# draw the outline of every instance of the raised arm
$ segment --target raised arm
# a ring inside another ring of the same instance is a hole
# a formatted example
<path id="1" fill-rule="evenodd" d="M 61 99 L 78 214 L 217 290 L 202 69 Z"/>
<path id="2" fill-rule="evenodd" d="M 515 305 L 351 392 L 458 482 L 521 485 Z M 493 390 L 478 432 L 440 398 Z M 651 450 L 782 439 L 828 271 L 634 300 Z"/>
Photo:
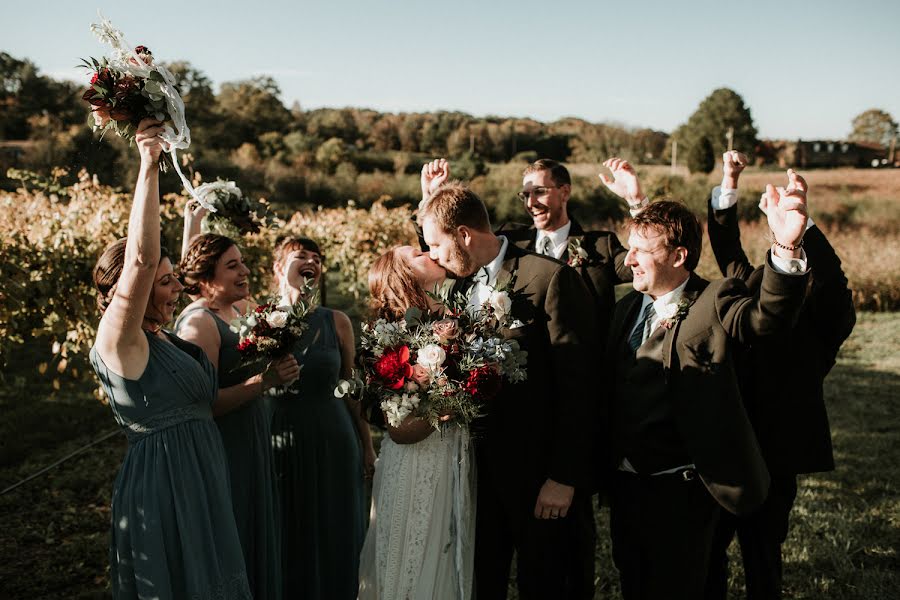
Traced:
<path id="1" fill-rule="evenodd" d="M 429 198 L 437 188 L 448 180 L 450 175 L 450 164 L 445 158 L 440 158 L 424 164 L 421 172 L 420 183 L 423 203 Z M 422 205 L 420 202 L 420 209 Z"/>
<path id="2" fill-rule="evenodd" d="M 743 342 L 753 341 L 757 337 L 773 334 L 791 327 L 802 307 L 809 278 L 809 270 L 801 247 L 807 224 L 807 188 L 805 180 L 793 171 L 788 170 L 789 184 L 787 188 L 778 188 L 768 185 L 759 205 L 765 213 L 774 239 L 764 270 L 759 292 L 752 297 L 743 285 L 726 284 L 723 288 L 726 292 L 717 299 L 717 310 L 723 325 L 729 335 Z"/>
<path id="3" fill-rule="evenodd" d="M 141 328 L 160 260 L 159 159 L 162 151 L 161 122 L 146 118 L 139 124 L 135 140 L 141 160 L 127 231 L 124 265 L 112 298 L 99 324 L 96 343 L 98 352 L 110 368 L 127 378 L 138 379 L 143 372 L 149 356 L 148 344 Z"/>
<path id="4" fill-rule="evenodd" d="M 202 220 L 209 211 L 194 200 L 188 200 L 184 209 L 184 223 L 181 256 L 183 259 L 187 253 L 190 243 L 193 238 L 201 233 L 201 228 Z"/>
<path id="5" fill-rule="evenodd" d="M 626 201 L 631 215 L 635 216 L 650 202 L 644 194 L 634 167 L 627 161 L 620 158 L 614 157 L 605 161 L 602 165 L 610 170 L 612 177 L 602 173 L 597 176 L 612 193 Z"/>
<path id="6" fill-rule="evenodd" d="M 713 252 L 720 270 L 725 277 L 733 277 L 746 281 L 754 270 L 741 245 L 736 203 L 739 177 L 749 161 L 746 156 L 736 151 L 729 151 L 723 154 L 723 179 L 721 185 L 713 189 L 708 204 L 708 234 Z"/>

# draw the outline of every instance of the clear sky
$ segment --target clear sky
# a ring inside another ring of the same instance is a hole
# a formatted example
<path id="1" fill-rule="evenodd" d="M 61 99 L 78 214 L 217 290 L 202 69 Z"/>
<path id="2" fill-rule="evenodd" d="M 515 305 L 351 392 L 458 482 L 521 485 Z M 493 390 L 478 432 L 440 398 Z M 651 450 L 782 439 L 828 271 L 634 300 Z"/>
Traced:
<path id="1" fill-rule="evenodd" d="M 840 138 L 849 134 L 851 118 L 868 108 L 879 107 L 900 118 L 900 0 L 745 1 L 671 0 L 592 1 L 470 0 L 419 2 L 411 0 L 219 1 L 148 2 L 0 0 L 0 50 L 32 60 L 43 73 L 56 77 L 85 77 L 73 68 L 79 57 L 100 56 L 107 51 L 88 31 L 98 8 L 135 44 L 146 44 L 159 60 L 188 60 L 218 84 L 268 73 L 279 82 L 287 106 L 298 100 L 304 108 L 356 106 L 392 112 L 458 110 L 478 115 L 533 117 L 547 122 L 566 115 L 670 131 L 683 122 L 713 89 L 726 85 L 742 95 L 763 138 Z"/>

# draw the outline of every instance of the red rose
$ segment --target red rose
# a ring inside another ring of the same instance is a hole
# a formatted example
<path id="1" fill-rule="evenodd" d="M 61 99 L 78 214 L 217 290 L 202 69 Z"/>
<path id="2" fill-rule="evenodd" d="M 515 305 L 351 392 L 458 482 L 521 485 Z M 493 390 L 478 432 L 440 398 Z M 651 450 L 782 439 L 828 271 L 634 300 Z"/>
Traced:
<path id="1" fill-rule="evenodd" d="M 140 55 L 141 54 L 145 54 L 152 55 L 152 53 L 147 47 L 143 45 L 140 45 L 135 48 L 135 52 Z"/>
<path id="2" fill-rule="evenodd" d="M 90 82 L 92 85 L 96 83 L 97 82 L 99 78 L 99 74 L 95 72 L 92 77 Z"/>
<path id="3" fill-rule="evenodd" d="M 494 366 L 485 365 L 470 372 L 464 385 L 464 389 L 475 398 L 479 400 L 487 400 L 492 398 L 499 393 L 501 386 L 501 379 L 500 374 Z"/>
<path id="4" fill-rule="evenodd" d="M 249 337 L 239 341 L 238 348 L 239 352 L 246 352 L 251 350 L 255 348 L 255 343 Z"/>
<path id="5" fill-rule="evenodd" d="M 375 363 L 373 367 L 376 375 L 387 388 L 395 390 L 402 388 L 406 379 L 412 376 L 413 370 L 412 365 L 409 364 L 410 351 L 408 346 L 398 346 L 400 347 L 386 349 L 383 354 Z"/>

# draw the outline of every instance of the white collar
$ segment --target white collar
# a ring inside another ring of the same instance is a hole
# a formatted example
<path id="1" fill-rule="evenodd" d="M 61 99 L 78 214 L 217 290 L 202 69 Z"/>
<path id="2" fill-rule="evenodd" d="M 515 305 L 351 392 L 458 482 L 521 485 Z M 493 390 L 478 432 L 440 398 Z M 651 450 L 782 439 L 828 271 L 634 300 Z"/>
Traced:
<path id="1" fill-rule="evenodd" d="M 662 307 L 672 304 L 677 304 L 680 300 L 684 290 L 691 276 L 688 276 L 684 282 L 669 292 L 653 300 L 649 294 L 644 294 L 644 296 L 640 311 L 641 316 L 648 304 L 653 303 L 654 309 L 657 316 L 663 314 Z"/>
<path id="2" fill-rule="evenodd" d="M 503 263 L 508 246 L 508 239 L 504 236 L 498 234 L 497 239 L 501 242 L 499 251 L 496 257 L 489 263 L 478 269 L 474 277 L 474 281 L 487 285 L 492 285 L 496 280 Z"/>
<path id="3" fill-rule="evenodd" d="M 562 244 L 567 242 L 571 228 L 572 221 L 570 219 L 567 223 L 554 231 L 538 230 L 538 235 L 536 239 L 536 247 L 540 249 L 540 243 L 543 237 L 549 237 L 555 249 Z"/>

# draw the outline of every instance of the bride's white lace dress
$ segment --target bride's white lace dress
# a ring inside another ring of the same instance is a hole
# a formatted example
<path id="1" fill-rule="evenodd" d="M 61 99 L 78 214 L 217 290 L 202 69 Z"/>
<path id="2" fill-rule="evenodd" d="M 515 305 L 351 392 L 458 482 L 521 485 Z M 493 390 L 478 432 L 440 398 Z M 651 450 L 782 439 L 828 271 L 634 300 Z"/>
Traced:
<path id="1" fill-rule="evenodd" d="M 415 444 L 397 444 L 385 435 L 376 466 L 370 524 L 360 558 L 360 600 L 470 600 L 472 596 L 475 513 L 474 461 L 468 431 L 463 427 L 451 426 Z"/>

